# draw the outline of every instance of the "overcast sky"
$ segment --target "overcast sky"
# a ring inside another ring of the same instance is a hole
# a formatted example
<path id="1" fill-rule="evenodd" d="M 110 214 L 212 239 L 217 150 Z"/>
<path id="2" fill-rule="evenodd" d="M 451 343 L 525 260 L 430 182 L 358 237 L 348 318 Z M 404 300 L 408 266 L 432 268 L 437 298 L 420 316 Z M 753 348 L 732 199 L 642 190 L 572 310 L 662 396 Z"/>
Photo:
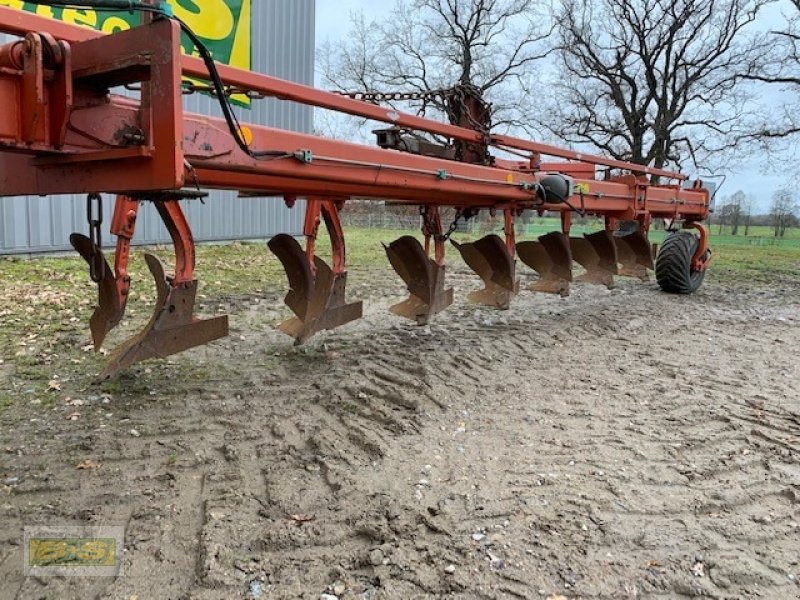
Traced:
<path id="1" fill-rule="evenodd" d="M 775 164 L 780 159 L 773 159 L 771 172 L 765 172 L 766 165 L 756 157 L 745 161 L 728 175 L 724 186 L 720 191 L 721 196 L 727 196 L 740 189 L 755 197 L 760 210 L 765 211 L 769 206 L 771 195 L 777 188 L 789 183 L 788 167 L 794 168 L 793 161 L 786 160 L 786 168 Z M 350 14 L 363 11 L 367 19 L 380 19 L 389 13 L 393 4 L 392 0 L 317 0 L 316 35 L 318 46 L 327 39 L 333 42 L 346 36 L 350 26 Z M 779 26 L 783 21 L 782 5 L 778 4 L 762 14 L 758 26 L 766 30 Z"/>

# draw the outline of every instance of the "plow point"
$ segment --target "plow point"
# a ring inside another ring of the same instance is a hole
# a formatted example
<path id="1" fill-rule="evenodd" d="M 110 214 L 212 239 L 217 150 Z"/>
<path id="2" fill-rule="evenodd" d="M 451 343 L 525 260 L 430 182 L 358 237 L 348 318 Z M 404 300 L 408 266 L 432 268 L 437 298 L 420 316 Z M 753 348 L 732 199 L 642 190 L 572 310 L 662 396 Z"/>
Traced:
<path id="1" fill-rule="evenodd" d="M 285 298 L 286 304 L 297 316 L 280 324 L 277 328 L 295 339 L 295 345 L 301 345 L 319 331 L 335 328 L 360 318 L 364 312 L 362 302 L 346 303 L 345 298 L 347 273 L 334 274 L 328 264 L 318 257 L 314 256 L 316 277 L 312 272 L 304 251 L 295 237 L 280 233 L 268 242 L 268 246 L 281 262 L 288 278 L 290 289 Z"/>
<path id="2" fill-rule="evenodd" d="M 610 289 L 614 288 L 614 281 L 613 276 L 619 274 L 617 252 L 612 233 L 604 230 L 591 234 L 587 234 L 582 238 L 570 238 L 570 245 L 573 258 L 585 269 L 586 273 L 578 277 L 578 281 L 604 285 Z"/>
<path id="3" fill-rule="evenodd" d="M 157 300 L 153 315 L 148 323 L 141 331 L 124 342 L 111 353 L 108 364 L 99 376 L 100 380 L 108 379 L 122 370 L 138 362 L 151 358 L 163 358 L 212 341 L 228 335 L 228 315 L 200 321 L 193 313 L 198 282 L 194 281 L 173 287 L 166 278 L 163 266 L 157 257 L 145 253 L 145 259 L 157 285 Z"/>
<path id="4" fill-rule="evenodd" d="M 654 270 L 653 250 L 645 234 L 639 230 L 628 234 L 614 237 L 619 261 L 621 266 L 619 275 L 637 278 L 645 281 L 649 280 L 648 270 Z"/>
<path id="5" fill-rule="evenodd" d="M 115 275 L 103 254 L 101 249 L 95 247 L 89 238 L 82 234 L 74 233 L 70 237 L 70 242 L 73 247 L 87 263 L 91 265 L 92 259 L 97 260 L 97 255 L 104 264 L 102 277 L 98 283 L 98 302 L 90 319 L 90 328 L 95 352 L 100 350 L 108 333 L 119 324 L 125 311 L 127 298 L 118 298 Z"/>
<path id="6" fill-rule="evenodd" d="M 472 243 L 460 244 L 451 239 L 451 241 L 469 267 L 482 279 L 485 287 L 481 290 L 473 292 L 467 296 L 470 301 L 505 310 L 509 308 L 511 299 L 519 292 L 519 282 L 516 278 L 515 271 L 515 262 L 502 239 L 498 235 L 491 234 Z"/>
<path id="7" fill-rule="evenodd" d="M 453 288 L 445 289 L 445 265 L 439 265 L 427 255 L 419 241 L 411 236 L 404 236 L 384 247 L 392 266 L 405 283 L 410 295 L 406 300 L 390 307 L 390 312 L 415 321 L 420 325 L 428 324 L 432 316 L 442 311 L 453 303 Z"/>
<path id="8" fill-rule="evenodd" d="M 540 279 L 530 285 L 528 289 L 535 292 L 556 293 L 562 296 L 568 296 L 570 292 L 569 285 L 573 278 L 572 273 L 572 258 L 568 235 L 557 232 L 553 232 L 540 237 L 537 241 L 521 242 L 517 244 L 517 252 L 521 261 L 539 274 Z"/>

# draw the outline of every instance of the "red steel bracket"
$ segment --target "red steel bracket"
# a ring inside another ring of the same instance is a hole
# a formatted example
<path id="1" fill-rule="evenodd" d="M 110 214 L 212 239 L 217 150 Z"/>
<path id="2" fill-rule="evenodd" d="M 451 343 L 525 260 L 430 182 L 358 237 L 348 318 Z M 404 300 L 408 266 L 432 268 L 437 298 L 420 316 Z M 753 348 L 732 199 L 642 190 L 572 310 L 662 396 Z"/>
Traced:
<path id="1" fill-rule="evenodd" d="M 693 228 L 699 232 L 699 243 L 692 260 L 692 271 L 704 271 L 708 266 L 712 259 L 712 254 L 709 245 L 709 232 L 707 227 L 696 221 L 691 221 L 684 224 L 685 229 Z"/>
<path id="2" fill-rule="evenodd" d="M 128 271 L 131 243 L 134 233 L 140 202 L 127 196 L 119 195 L 116 200 L 110 231 L 113 235 L 117 236 L 114 271 L 115 275 L 117 295 L 118 300 L 123 306 L 129 294 L 131 278 Z"/>
<path id="3" fill-rule="evenodd" d="M 306 254 L 312 274 L 316 276 L 316 267 L 314 259 L 320 223 L 323 219 L 331 241 L 332 255 L 332 270 L 335 275 L 340 275 L 346 271 L 346 251 L 343 231 L 339 215 L 339 210 L 343 202 L 319 197 L 308 197 L 304 224 L 304 234 L 307 239 Z"/>
<path id="4" fill-rule="evenodd" d="M 165 225 L 170 235 L 174 245 L 176 262 L 175 263 L 175 273 L 170 282 L 172 287 L 193 284 L 195 261 L 195 245 L 190 227 L 178 200 L 160 200 L 154 202 L 155 206 Z"/>
<path id="5" fill-rule="evenodd" d="M 439 207 L 432 205 L 424 205 L 422 213 L 423 219 L 422 232 L 424 236 L 425 242 L 424 246 L 426 255 L 430 256 L 431 252 L 431 240 L 433 240 L 434 248 L 434 259 L 437 265 L 441 266 L 445 264 L 445 241 L 443 237 L 443 231 Z"/>

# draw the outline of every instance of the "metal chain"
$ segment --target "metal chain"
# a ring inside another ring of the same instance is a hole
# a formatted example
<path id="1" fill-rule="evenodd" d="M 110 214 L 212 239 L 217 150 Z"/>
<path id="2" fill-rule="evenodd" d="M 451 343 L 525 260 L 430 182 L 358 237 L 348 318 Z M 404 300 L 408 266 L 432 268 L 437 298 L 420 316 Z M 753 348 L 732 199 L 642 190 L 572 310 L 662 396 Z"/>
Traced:
<path id="1" fill-rule="evenodd" d="M 373 103 L 377 103 L 389 101 L 431 101 L 442 100 L 448 95 L 453 93 L 454 88 L 446 88 L 426 91 L 408 92 L 356 92 L 334 91 L 333 93 L 362 101 Z"/>
<path id="2" fill-rule="evenodd" d="M 448 229 L 444 234 L 431 234 L 437 242 L 445 242 L 449 240 L 451 236 L 455 233 L 461 220 L 468 221 L 477 215 L 479 211 L 473 208 L 457 209 L 455 217 Z M 433 220 L 428 217 L 424 207 L 421 206 L 419 210 L 428 231 L 435 232 L 435 224 Z"/>
<path id="3" fill-rule="evenodd" d="M 425 91 L 407 92 L 350 92 L 334 90 L 332 93 L 358 100 L 375 104 L 383 102 L 404 101 L 439 102 L 445 105 L 448 99 L 457 99 L 463 113 L 469 118 L 472 129 L 488 134 L 486 126 L 472 118 L 466 106 L 466 92 L 464 86 L 456 86 L 449 88 L 444 88 Z M 182 93 L 187 96 L 200 92 L 216 96 L 217 92 L 213 85 L 203 84 L 188 80 L 182 80 Z M 232 86 L 225 86 L 224 95 L 228 97 L 235 95 L 244 96 L 251 100 L 258 100 L 266 98 L 265 94 L 255 91 Z M 134 90 L 141 89 L 133 86 L 125 86 L 129 89 Z M 452 110 L 445 106 L 448 113 Z"/>
<path id="4" fill-rule="evenodd" d="M 449 88 L 418 92 L 349 92 L 333 90 L 332 93 L 354 99 L 377 104 L 381 102 L 394 101 L 433 101 L 438 100 L 442 101 L 449 95 L 453 94 L 455 88 Z M 190 95 L 200 92 L 209 94 L 213 96 L 217 95 L 216 89 L 212 85 L 198 83 L 188 80 L 182 80 L 182 91 L 184 95 Z M 233 86 L 225 86 L 225 96 L 244 95 L 251 99 L 263 99 L 267 96 L 262 93 Z M 125 85 L 127 89 L 134 91 L 140 90 L 140 86 Z"/>
<path id="5" fill-rule="evenodd" d="M 470 124 L 470 128 L 480 132 L 487 136 L 491 125 L 488 128 L 485 123 L 480 122 L 476 120 L 468 109 L 466 104 L 468 87 L 476 97 L 481 97 L 480 90 L 475 86 L 470 85 L 468 86 L 457 86 L 451 89 L 452 97 L 456 98 L 462 112 L 468 119 Z M 488 108 L 489 106 L 481 98 L 481 102 Z"/>
<path id="6" fill-rule="evenodd" d="M 470 119 L 471 128 L 488 134 L 485 124 L 479 122 L 472 118 L 466 105 L 467 91 L 468 87 L 478 89 L 473 86 L 458 85 L 448 88 L 443 88 L 425 91 L 407 92 L 354 92 L 334 91 L 333 93 L 358 100 L 377 104 L 381 102 L 404 101 L 440 102 L 445 105 L 448 99 L 457 100 L 462 112 Z M 448 113 L 452 112 L 452 107 L 444 107 Z"/>
<path id="7" fill-rule="evenodd" d="M 95 283 L 99 283 L 105 275 L 105 261 L 102 251 L 102 230 L 103 216 L 102 197 L 96 193 L 92 193 L 87 195 L 87 219 L 89 226 L 89 237 L 91 244 L 91 254 L 89 262 L 90 272 L 90 277 Z"/>
<path id="8" fill-rule="evenodd" d="M 440 236 L 440 241 L 445 242 L 449 240 L 451 236 L 455 233 L 458 227 L 459 222 L 462 217 L 463 213 L 461 211 L 457 211 L 456 216 L 446 232 Z"/>
<path id="9" fill-rule="evenodd" d="M 347 92 L 337 91 L 333 93 L 359 100 L 376 104 L 389 101 L 421 101 L 423 106 L 417 111 L 418 116 L 424 116 L 430 103 L 437 104 L 445 113 L 452 124 L 467 127 L 481 134 L 483 143 L 455 142 L 456 160 L 464 160 L 467 153 L 473 154 L 470 161 L 475 161 L 479 155 L 478 161 L 491 165 L 492 159 L 487 149 L 491 142 L 490 132 L 491 128 L 491 105 L 483 101 L 481 89 L 471 84 L 460 84 L 452 87 L 426 91 L 406 92 Z M 480 116 L 476 117 L 469 105 L 469 100 L 477 100 Z"/>
<path id="10" fill-rule="evenodd" d="M 400 101 L 439 102 L 444 105 L 448 99 L 457 99 L 463 113 L 469 118 L 472 129 L 488 134 L 486 126 L 472 118 L 466 106 L 466 92 L 464 86 L 453 86 L 455 87 L 413 92 L 349 92 L 335 90 L 331 93 L 374 104 L 385 102 Z M 200 92 L 216 96 L 218 91 L 211 85 L 198 83 L 188 80 L 182 80 L 182 93 L 187 96 Z M 228 97 L 235 95 L 244 96 L 251 100 L 258 100 L 266 98 L 265 94 L 255 91 L 232 86 L 225 86 L 224 95 Z M 452 109 L 445 106 L 445 110 L 449 113 Z M 125 86 L 133 90 L 135 86 Z"/>

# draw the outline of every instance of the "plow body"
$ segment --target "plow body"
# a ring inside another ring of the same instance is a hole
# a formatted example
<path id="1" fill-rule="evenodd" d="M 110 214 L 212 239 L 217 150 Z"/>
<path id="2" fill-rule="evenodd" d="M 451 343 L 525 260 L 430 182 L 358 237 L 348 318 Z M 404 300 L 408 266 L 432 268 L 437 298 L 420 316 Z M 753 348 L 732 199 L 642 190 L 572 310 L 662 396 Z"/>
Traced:
<path id="1" fill-rule="evenodd" d="M 353 197 L 418 205 L 423 243 L 409 235 L 384 245 L 388 260 L 408 288 L 408 298 L 390 308 L 395 314 L 424 325 L 454 302 L 453 289 L 447 286 L 445 257 L 448 240 L 484 286 L 468 294 L 471 301 L 506 310 L 520 290 L 516 257 L 539 276 L 527 289 L 567 296 L 573 281 L 613 286 L 615 275 L 646 279 L 657 266 L 647 234 L 653 218 L 700 232 L 688 266 L 690 274 L 704 271 L 711 259 L 702 222 L 708 215 L 712 195 L 701 181 L 690 182 L 681 174 L 462 126 L 475 120 L 461 114 L 446 124 L 346 96 L 181 55 L 179 24 L 168 18 L 156 18 L 133 30 L 107 35 L 0 6 L 0 31 L 20 37 L 0 48 L 0 104 L 11 109 L 0 111 L 0 196 L 117 193 L 111 231 L 118 238 L 113 267 L 104 256 L 97 237 L 98 223 L 90 218 L 90 236 L 74 233 L 70 242 L 87 264 L 98 287 L 98 304 L 89 322 L 96 350 L 123 318 L 131 283 L 127 267 L 140 203 L 153 202 L 172 237 L 176 255 L 175 274 L 168 276 L 156 256 L 145 257 L 156 284 L 158 302 L 148 325 L 114 351 L 101 377 L 109 377 L 145 358 L 164 357 L 227 335 L 227 316 L 202 321 L 193 314 L 198 283 L 194 278 L 194 240 L 179 203 L 202 188 L 236 190 L 244 196 L 282 196 L 290 207 L 299 196 L 307 199 L 304 227 L 305 246 L 289 235 L 275 236 L 267 245 L 284 267 L 290 288 L 284 301 L 295 316 L 278 327 L 300 344 L 322 330 L 333 329 L 362 317 L 362 303 L 345 301 L 347 282 L 345 243 L 339 213 Z M 184 78 L 215 80 L 229 92 L 288 100 L 387 123 L 394 131 L 433 135 L 449 140 L 444 150 L 428 143 L 429 155 L 355 144 L 263 126 L 187 113 L 183 111 Z M 481 210 L 503 211 L 503 230 L 472 241 L 451 240 L 458 219 L 472 217 Z M 526 210 L 562 215 L 562 228 L 533 241 L 516 241 L 515 220 Z M 574 214 L 605 217 L 605 228 L 582 237 L 569 236 Z M 323 222 L 331 242 L 331 265 L 316 255 L 317 235 Z M 445 232 L 439 208 L 456 208 L 457 221 Z M 479 96 L 460 108 L 490 118 Z M 529 159 L 513 161 L 492 157 L 490 151 L 510 150 Z M 112 89 L 123 84 L 139 91 L 134 97 L 115 95 Z M 634 229 L 618 229 L 621 222 L 636 224 Z M 678 265 L 662 273 L 681 272 Z M 585 272 L 573 274 L 574 263 Z"/>

